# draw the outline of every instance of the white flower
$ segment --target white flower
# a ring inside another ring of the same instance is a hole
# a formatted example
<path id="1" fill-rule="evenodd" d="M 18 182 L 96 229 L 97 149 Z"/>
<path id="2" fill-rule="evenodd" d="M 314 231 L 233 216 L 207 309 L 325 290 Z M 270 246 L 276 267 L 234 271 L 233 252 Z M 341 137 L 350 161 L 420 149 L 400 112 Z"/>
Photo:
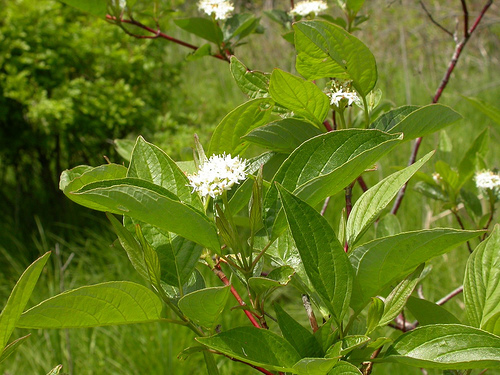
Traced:
<path id="1" fill-rule="evenodd" d="M 223 20 L 227 18 L 234 9 L 233 5 L 230 1 L 224 0 L 201 0 L 198 4 L 199 10 L 204 12 L 209 15 L 215 14 L 215 19 L 219 20 Z"/>
<path id="2" fill-rule="evenodd" d="M 302 1 L 296 4 L 292 10 L 291 11 L 292 14 L 303 16 L 307 16 L 312 13 L 316 14 L 320 13 L 328 8 L 326 2 L 322 1 L 313 1 L 305 0 L 307 1 Z"/>
<path id="3" fill-rule="evenodd" d="M 499 187 L 500 187 L 500 175 L 496 174 L 491 171 L 485 171 L 477 173 L 476 174 L 475 179 L 477 188 L 489 189 L 493 189 Z"/>
<path id="4" fill-rule="evenodd" d="M 443 180 L 440 174 L 436 172 L 432 174 L 432 177 L 435 183 L 437 184 L 441 184 L 442 180 Z"/>
<path id="5" fill-rule="evenodd" d="M 349 106 L 356 102 L 360 100 L 356 92 L 350 88 L 350 80 L 342 84 L 334 82 L 331 89 L 328 93 L 327 91 L 327 95 L 330 99 L 330 105 L 335 105 L 336 107 L 340 107 L 341 101 L 345 98 L 347 102 L 347 106 Z"/>
<path id="6" fill-rule="evenodd" d="M 246 178 L 246 170 L 247 166 L 246 161 L 236 157 L 232 158 L 231 155 L 212 155 L 209 159 L 205 161 L 196 174 L 187 176 L 190 182 L 189 186 L 193 187 L 193 192 L 198 191 L 201 196 L 210 196 L 213 198 L 220 195 L 225 191 L 230 190 L 233 185 Z"/>

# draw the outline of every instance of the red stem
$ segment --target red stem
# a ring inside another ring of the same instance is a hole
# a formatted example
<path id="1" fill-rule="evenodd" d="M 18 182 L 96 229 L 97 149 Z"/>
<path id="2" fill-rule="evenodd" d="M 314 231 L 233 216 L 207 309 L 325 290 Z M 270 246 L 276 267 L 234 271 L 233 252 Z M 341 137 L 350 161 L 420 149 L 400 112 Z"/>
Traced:
<path id="1" fill-rule="evenodd" d="M 448 83 L 451 75 L 456 66 L 456 65 L 465 45 L 466 45 L 472 34 L 476 29 L 486 12 L 492 4 L 492 0 L 488 0 L 482 9 L 471 28 L 465 31 L 462 40 L 457 44 L 453 55 L 450 61 L 445 74 L 433 98 L 432 103 L 437 103 Z M 391 211 L 392 214 L 396 214 L 400 206 L 405 195 L 407 184 L 405 184 L 398 194 L 398 195 Z M 413 164 L 416 160 L 419 148 L 423 139 L 420 137 L 415 142 L 409 162 L 409 165 Z M 468 17 L 467 9 L 465 5 L 464 12 L 464 17 Z M 464 5 L 463 0 L 462 1 L 463 7 Z"/>
<path id="2" fill-rule="evenodd" d="M 106 19 L 114 21 L 129 24 L 136 26 L 153 34 L 155 38 L 159 37 L 175 43 L 194 50 L 197 50 L 199 47 L 193 45 L 183 41 L 170 36 L 164 33 L 159 30 L 155 30 L 135 20 L 131 20 L 123 19 L 117 20 L 116 16 L 106 15 Z M 219 54 L 211 55 L 211 56 L 224 61 L 228 62 L 227 58 Z M 135 37 L 140 37 L 139 35 Z"/>

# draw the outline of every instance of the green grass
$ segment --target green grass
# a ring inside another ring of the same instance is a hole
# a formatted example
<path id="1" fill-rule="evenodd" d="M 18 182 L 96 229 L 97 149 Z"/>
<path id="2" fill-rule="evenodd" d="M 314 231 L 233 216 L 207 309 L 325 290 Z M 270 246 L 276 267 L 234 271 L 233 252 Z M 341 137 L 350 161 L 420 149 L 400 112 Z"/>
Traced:
<path id="1" fill-rule="evenodd" d="M 43 374 L 61 362 L 67 372 L 71 360 L 74 374 L 183 374 L 204 373 L 204 363 L 201 354 L 194 354 L 183 362 L 175 357 L 184 348 L 196 344 L 190 331 L 180 326 L 155 324 L 61 331 L 31 331 L 32 336 L 17 353 L 0 366 L 1 374 Z M 421 105 L 429 103 L 453 53 L 454 42 L 430 24 L 416 2 L 392 2 L 391 6 L 377 2 L 366 2 L 371 18 L 357 34 L 372 50 L 378 62 L 379 74 L 378 88 L 397 106 L 411 103 Z M 74 257 L 64 275 L 64 289 L 113 280 L 130 280 L 140 282 L 124 253 L 111 245 L 115 239 L 102 215 L 96 216 L 85 213 L 79 225 L 60 224 L 45 226 L 41 222 L 31 238 L 19 238 L 10 233 L 9 247 L 0 244 L 0 264 L 3 271 L 0 277 L 0 300 L 4 301 L 22 270 L 33 260 L 23 254 L 42 253 L 58 245 L 63 263 L 73 253 Z M 483 27 L 472 37 L 440 102 L 449 105 L 462 114 L 464 119 L 447 130 L 454 149 L 449 161 L 456 166 L 474 136 L 487 126 L 491 126 L 491 145 L 488 160 L 492 167 L 499 167 L 500 153 L 498 146 L 500 133 L 486 117 L 467 105 L 461 95 L 479 97 L 495 105 L 500 97 L 500 82 L 497 75 L 500 50 L 498 44 L 499 26 L 492 25 L 494 18 L 488 18 L 488 26 Z M 183 74 L 182 89 L 187 95 L 187 102 L 177 104 L 186 117 L 185 124 L 178 124 L 174 140 L 158 134 L 152 139 L 183 158 L 189 158 L 193 132 L 199 133 L 203 144 L 208 145 L 210 133 L 227 112 L 246 100 L 232 80 L 227 64 L 214 59 L 206 58 L 188 63 Z M 269 71 L 275 66 L 293 72 L 293 48 L 277 35 L 277 28 L 264 19 L 269 30 L 265 36 L 255 36 L 248 46 L 241 47 L 238 55 L 243 62 L 253 69 Z M 463 272 L 468 255 L 467 249 L 463 246 L 431 262 L 433 269 L 423 282 L 423 292 L 428 300 L 437 300 L 462 283 Z M 410 190 L 399 213 L 403 229 L 410 230 L 424 227 L 457 226 L 450 215 L 431 223 L 428 218 L 441 212 L 441 207 Z M 34 304 L 61 291 L 58 258 L 54 252 L 29 303 Z M 378 171 L 366 175 L 369 186 L 391 172 L 390 166 L 406 165 L 411 146 L 407 144 L 382 160 Z M 433 9 L 444 24 L 453 30 L 455 16 L 460 10 L 455 2 L 429 1 L 428 9 Z M 306 326 L 307 322 L 297 291 L 275 294 L 275 300 L 288 306 L 293 314 Z M 222 374 L 252 374 L 257 373 L 246 366 L 218 357 Z M 376 364 L 372 374 L 421 374 L 420 370 L 386 364 Z M 222 323 L 223 329 L 248 323 L 240 310 L 227 311 Z M 181 59 L 187 50 L 165 43 L 166 59 Z M 444 305 L 462 319 L 464 315 L 462 296 Z M 439 139 L 438 135 L 425 138 L 420 154 L 435 148 Z M 341 210 L 342 197 L 338 197 L 329 209 L 330 213 Z M 207 271 L 203 271 L 209 285 L 218 285 L 218 280 Z M 7 219 L 1 228 L 5 234 L 13 229 Z M 434 160 L 424 170 L 432 174 Z M 26 334 L 25 330 L 16 330 L 14 337 Z M 235 306 L 235 300 L 229 300 L 228 307 Z M 190 38 L 190 42 L 199 43 L 197 39 Z M 398 335 L 388 330 L 386 334 Z M 440 374 L 437 370 L 428 374 Z"/>

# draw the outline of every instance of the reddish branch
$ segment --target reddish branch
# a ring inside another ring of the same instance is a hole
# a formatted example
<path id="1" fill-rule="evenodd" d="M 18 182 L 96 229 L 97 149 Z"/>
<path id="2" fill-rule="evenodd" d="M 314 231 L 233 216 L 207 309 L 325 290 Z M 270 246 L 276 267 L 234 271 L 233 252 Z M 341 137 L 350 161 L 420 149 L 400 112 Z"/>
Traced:
<path id="1" fill-rule="evenodd" d="M 193 45 L 183 41 L 170 36 L 164 33 L 158 28 L 155 30 L 152 28 L 145 25 L 140 22 L 133 19 L 118 19 L 115 17 L 110 15 L 106 15 L 106 18 L 111 21 L 118 23 L 123 23 L 130 24 L 137 27 L 147 31 L 154 35 L 139 35 L 130 33 L 126 31 L 127 34 L 139 39 L 147 39 L 162 38 L 193 50 L 197 50 L 199 47 Z M 224 56 L 220 54 L 211 55 L 211 56 L 224 61 L 228 62 L 228 59 Z"/>
<path id="2" fill-rule="evenodd" d="M 437 103 L 448 83 L 451 75 L 465 46 L 473 33 L 481 21 L 486 12 L 492 4 L 492 0 L 488 0 L 477 17 L 473 25 L 468 30 L 468 13 L 465 0 L 461 0 L 464 14 L 464 34 L 462 40 L 456 44 L 456 47 L 445 74 L 433 98 L 432 103 Z M 398 195 L 391 211 L 392 214 L 396 214 L 400 206 L 405 195 L 407 184 L 405 184 L 398 194 Z M 419 148 L 423 139 L 420 137 L 415 142 L 408 165 L 412 165 L 416 160 Z"/>

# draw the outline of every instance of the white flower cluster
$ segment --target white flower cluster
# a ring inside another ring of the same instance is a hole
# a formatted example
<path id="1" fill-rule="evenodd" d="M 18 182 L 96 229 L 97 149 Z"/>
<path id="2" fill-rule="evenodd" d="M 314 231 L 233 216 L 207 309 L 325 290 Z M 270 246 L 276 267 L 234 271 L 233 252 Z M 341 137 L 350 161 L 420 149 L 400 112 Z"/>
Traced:
<path id="1" fill-rule="evenodd" d="M 297 3 L 291 11 L 292 14 L 303 16 L 307 16 L 312 13 L 318 14 L 327 9 L 328 7 L 325 1 L 313 1 L 308 0 Z"/>
<path id="2" fill-rule="evenodd" d="M 500 187 L 500 176 L 497 174 L 491 171 L 485 171 L 477 173 L 476 172 L 475 179 L 476 185 L 478 188 L 489 189 L 493 189 L 499 187 Z"/>
<path id="3" fill-rule="evenodd" d="M 201 0 L 198 4 L 199 10 L 204 12 L 209 15 L 215 14 L 215 19 L 219 20 L 223 20 L 229 17 L 230 13 L 234 11 L 234 6 L 230 1 L 224 0 Z"/>
<path id="4" fill-rule="evenodd" d="M 338 107 L 340 103 L 343 99 L 347 99 L 347 106 L 349 106 L 356 102 L 360 100 L 356 92 L 350 88 L 350 81 L 343 84 L 333 84 L 331 91 L 326 94 L 330 99 L 330 105 L 334 105 Z"/>
<path id="5" fill-rule="evenodd" d="M 212 155 L 209 159 L 204 161 L 197 174 L 187 176 L 190 182 L 189 186 L 193 187 L 193 192 L 197 191 L 203 196 L 210 196 L 214 198 L 221 195 L 225 191 L 229 190 L 233 185 L 246 178 L 246 172 L 247 166 L 246 161 L 236 157 L 232 158 L 231 155 Z"/>

